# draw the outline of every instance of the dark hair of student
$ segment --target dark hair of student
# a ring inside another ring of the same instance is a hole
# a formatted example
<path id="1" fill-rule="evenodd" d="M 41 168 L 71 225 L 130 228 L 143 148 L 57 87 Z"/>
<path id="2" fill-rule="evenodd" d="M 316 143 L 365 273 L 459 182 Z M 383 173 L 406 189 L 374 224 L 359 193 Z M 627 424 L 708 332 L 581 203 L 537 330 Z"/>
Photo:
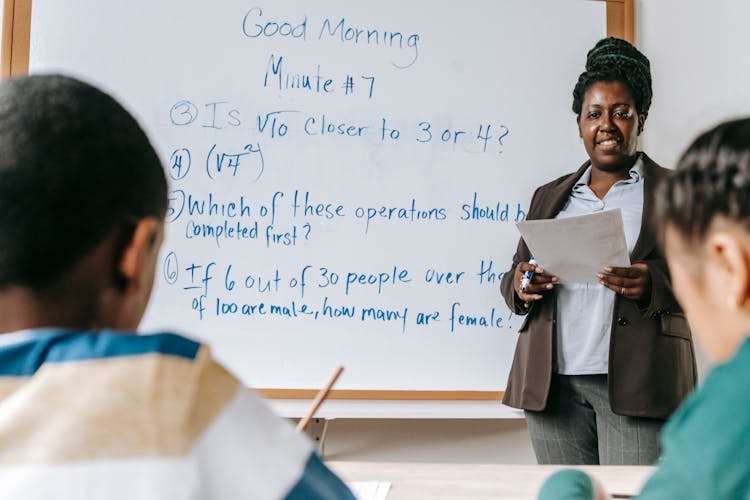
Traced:
<path id="1" fill-rule="evenodd" d="M 681 158 L 673 174 L 660 185 L 657 200 L 657 214 L 663 226 L 671 225 L 688 240 L 699 241 L 704 237 L 715 216 L 723 216 L 735 222 L 750 225 L 750 119 L 741 119 L 723 123 L 700 135 L 689 147 Z"/>
<path id="2" fill-rule="evenodd" d="M 599 41 L 588 53 L 585 70 L 579 77 L 578 81 L 573 91 L 573 100 L 572 109 L 577 116 L 581 114 L 584 96 L 589 87 L 594 83 L 600 81 L 620 81 L 628 86 L 633 96 L 638 114 L 646 116 L 650 108 L 652 97 L 652 82 L 650 70 L 650 63 L 647 57 L 625 40 L 609 37 Z"/>
<path id="3" fill-rule="evenodd" d="M 10 80 L 0 85 L 0 288 L 16 285 L 40 290 L 51 285 L 117 227 L 127 228 L 146 215 L 162 216 L 166 208 L 166 180 L 162 166 L 150 142 L 134 118 L 110 96 L 92 86 L 72 78 L 58 75 L 37 75 Z"/>

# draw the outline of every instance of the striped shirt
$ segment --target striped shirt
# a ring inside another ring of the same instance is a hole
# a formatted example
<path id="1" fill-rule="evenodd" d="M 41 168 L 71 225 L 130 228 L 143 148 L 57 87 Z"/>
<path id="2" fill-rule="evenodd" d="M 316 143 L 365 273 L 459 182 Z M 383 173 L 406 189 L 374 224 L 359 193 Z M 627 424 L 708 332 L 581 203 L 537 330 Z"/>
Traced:
<path id="1" fill-rule="evenodd" d="M 46 329 L 0 335 L 0 498 L 45 499 L 212 499 L 241 498 L 264 499 L 353 498 L 351 492 L 313 453 L 310 445 L 289 423 L 275 416 L 260 397 L 241 386 L 237 379 L 212 358 L 208 347 L 174 334 L 139 335 L 104 331 L 94 333 Z"/>

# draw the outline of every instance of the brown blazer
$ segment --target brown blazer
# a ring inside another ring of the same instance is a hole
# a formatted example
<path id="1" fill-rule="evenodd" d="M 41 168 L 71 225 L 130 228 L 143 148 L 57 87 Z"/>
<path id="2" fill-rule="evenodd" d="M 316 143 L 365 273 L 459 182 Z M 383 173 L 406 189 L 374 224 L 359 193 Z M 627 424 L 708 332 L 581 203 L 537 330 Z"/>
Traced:
<path id="1" fill-rule="evenodd" d="M 617 294 L 615 301 L 610 342 L 608 384 L 611 409 L 617 414 L 640 417 L 667 418 L 694 387 L 697 377 L 691 333 L 685 318 L 672 293 L 670 277 L 665 260 L 658 247 L 653 218 L 654 188 L 669 172 L 644 155 L 644 204 L 640 234 L 631 255 L 631 263 L 647 263 L 651 275 L 652 291 L 650 304 L 644 309 L 634 301 Z M 506 302 L 515 314 L 526 315 L 519 331 L 519 336 L 503 402 L 512 407 L 540 411 L 546 408 L 555 363 L 556 291 L 549 292 L 527 310 L 516 295 L 513 282 L 516 265 L 530 259 L 530 253 L 522 239 L 514 256 L 511 269 L 503 275 L 501 290 Z M 577 172 L 564 176 L 537 189 L 532 198 L 527 219 L 553 219 L 564 206 L 575 184 L 590 163 L 586 162 Z"/>

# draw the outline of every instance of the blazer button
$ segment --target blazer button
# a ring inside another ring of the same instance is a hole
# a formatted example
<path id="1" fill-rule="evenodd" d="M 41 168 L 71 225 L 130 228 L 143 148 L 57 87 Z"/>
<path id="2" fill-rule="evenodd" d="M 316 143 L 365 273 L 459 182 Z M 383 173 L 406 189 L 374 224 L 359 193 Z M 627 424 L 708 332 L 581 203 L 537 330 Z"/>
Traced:
<path id="1" fill-rule="evenodd" d="M 620 316 L 617 320 L 618 325 L 623 326 L 627 326 L 629 323 L 628 319 L 624 317 Z"/>

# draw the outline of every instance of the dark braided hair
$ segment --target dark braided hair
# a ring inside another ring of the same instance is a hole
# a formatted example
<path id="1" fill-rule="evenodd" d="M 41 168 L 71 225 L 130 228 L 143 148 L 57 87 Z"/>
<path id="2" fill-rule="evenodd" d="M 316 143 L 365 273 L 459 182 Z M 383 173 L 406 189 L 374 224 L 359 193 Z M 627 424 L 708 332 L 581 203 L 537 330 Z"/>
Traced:
<path id="1" fill-rule="evenodd" d="M 584 96 L 589 87 L 594 83 L 600 81 L 619 81 L 627 85 L 633 96 L 638 114 L 647 116 L 652 100 L 652 82 L 650 70 L 650 63 L 647 57 L 626 41 L 618 38 L 609 37 L 599 41 L 587 54 L 586 69 L 579 77 L 578 81 L 573 91 L 573 102 L 572 109 L 577 116 L 581 114 Z"/>
<path id="2" fill-rule="evenodd" d="M 163 216 L 167 205 L 167 184 L 160 160 L 145 134 L 134 118 L 113 98 L 92 86 L 72 78 L 58 75 L 34 75 L 3 82 L 0 86 L 0 289 L 14 285 L 40 290 L 52 285 L 82 257 L 104 239 L 112 230 L 149 215 Z"/>
<path id="3" fill-rule="evenodd" d="M 659 186 L 657 201 L 657 214 L 664 227 L 668 225 L 675 228 L 688 240 L 699 240 L 704 237 L 714 217 L 723 216 L 735 222 L 750 225 L 750 119 L 747 118 L 723 123 L 699 136 L 682 156 L 674 173 Z"/>

